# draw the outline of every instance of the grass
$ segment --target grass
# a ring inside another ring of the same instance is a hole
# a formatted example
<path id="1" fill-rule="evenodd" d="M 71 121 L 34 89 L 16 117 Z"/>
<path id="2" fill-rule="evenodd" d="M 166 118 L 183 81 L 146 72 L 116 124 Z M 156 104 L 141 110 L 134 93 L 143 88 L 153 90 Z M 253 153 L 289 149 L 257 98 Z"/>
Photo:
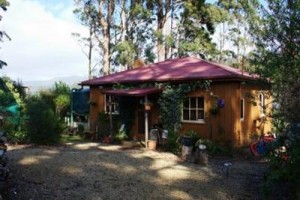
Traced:
<path id="1" fill-rule="evenodd" d="M 61 140 L 60 142 L 61 144 L 65 144 L 71 142 L 88 142 L 89 140 L 84 138 L 83 136 L 77 135 L 70 135 L 64 134 L 61 136 Z"/>

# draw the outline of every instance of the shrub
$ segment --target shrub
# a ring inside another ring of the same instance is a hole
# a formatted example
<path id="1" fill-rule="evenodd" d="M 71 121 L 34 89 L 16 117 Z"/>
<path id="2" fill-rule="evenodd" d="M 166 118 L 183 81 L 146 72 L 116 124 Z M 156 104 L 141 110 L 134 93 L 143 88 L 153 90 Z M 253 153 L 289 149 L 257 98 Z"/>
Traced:
<path id="1" fill-rule="evenodd" d="M 275 184 L 273 183 L 283 183 L 292 184 L 289 188 L 291 194 L 296 194 L 296 192 L 300 186 L 300 179 L 299 181 L 300 173 L 300 168 L 299 170 L 300 162 L 300 123 L 297 123 L 290 125 L 286 132 L 285 136 L 279 136 L 276 141 L 271 143 L 268 147 L 269 153 L 268 151 L 268 156 L 270 160 L 270 169 L 265 186 L 265 191 L 268 195 L 268 189 L 270 193 L 270 191 Z M 290 198 L 298 199 L 299 197 L 294 197 Z"/>
<path id="2" fill-rule="evenodd" d="M 173 131 L 169 131 L 167 140 L 166 145 L 166 150 L 173 153 L 178 154 L 176 153 L 180 152 L 180 147 L 181 147 L 179 143 L 178 142 L 178 134 L 177 134 Z"/>
<path id="3" fill-rule="evenodd" d="M 28 135 L 30 142 L 32 142 L 38 144 L 54 144 L 58 143 L 60 139 L 60 134 L 63 132 L 61 122 L 58 117 L 55 113 L 53 109 L 41 98 L 37 96 L 32 96 L 34 97 L 29 98 L 27 104 L 27 113 L 29 117 L 28 127 Z"/>

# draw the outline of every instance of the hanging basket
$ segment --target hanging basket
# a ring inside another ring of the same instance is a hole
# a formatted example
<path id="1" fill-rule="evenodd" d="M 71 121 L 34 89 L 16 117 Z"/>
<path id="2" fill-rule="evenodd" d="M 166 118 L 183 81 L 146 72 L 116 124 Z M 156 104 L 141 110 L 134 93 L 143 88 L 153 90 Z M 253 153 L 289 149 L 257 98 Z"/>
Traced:
<path id="1" fill-rule="evenodd" d="M 146 111 L 150 111 L 152 106 L 154 105 L 151 103 L 146 103 L 144 104 L 145 108 Z"/>

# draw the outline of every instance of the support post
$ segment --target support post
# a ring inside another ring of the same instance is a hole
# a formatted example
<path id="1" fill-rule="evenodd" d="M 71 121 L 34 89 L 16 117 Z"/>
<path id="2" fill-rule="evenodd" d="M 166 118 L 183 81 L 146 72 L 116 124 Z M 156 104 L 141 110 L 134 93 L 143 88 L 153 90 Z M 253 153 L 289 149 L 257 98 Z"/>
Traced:
<path id="1" fill-rule="evenodd" d="M 145 109 L 145 140 L 147 150 L 148 148 L 148 141 L 149 135 L 148 137 L 149 133 L 149 129 L 148 118 L 148 113 Z M 146 94 L 145 99 L 145 103 L 149 102 L 148 101 L 148 98 Z"/>
<path id="2" fill-rule="evenodd" d="M 109 113 L 110 127 L 110 135 L 112 138 L 113 134 L 113 127 L 112 112 L 112 102 L 111 95 L 109 95 Z"/>

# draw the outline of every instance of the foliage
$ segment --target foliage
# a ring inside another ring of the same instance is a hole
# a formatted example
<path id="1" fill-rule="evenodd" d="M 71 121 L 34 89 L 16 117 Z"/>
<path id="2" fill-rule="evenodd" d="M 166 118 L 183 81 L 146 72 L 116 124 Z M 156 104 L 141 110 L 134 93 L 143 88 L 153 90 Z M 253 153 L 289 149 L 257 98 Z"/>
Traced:
<path id="1" fill-rule="evenodd" d="M 69 86 L 65 83 L 61 81 L 57 82 L 55 82 L 54 86 L 48 91 L 44 91 L 40 92 L 40 94 L 53 108 L 58 116 L 61 118 L 65 117 L 70 109 L 70 94 L 71 90 Z"/>
<path id="2" fill-rule="evenodd" d="M 131 135 L 129 131 L 130 131 L 135 121 L 135 111 L 136 103 L 135 98 L 129 97 L 121 97 L 119 100 L 119 121 L 122 126 L 123 123 L 125 127 L 124 128 L 125 132 L 127 135 Z"/>
<path id="3" fill-rule="evenodd" d="M 180 151 L 180 147 L 181 147 L 179 143 L 178 142 L 178 133 L 173 131 L 169 131 L 167 140 L 165 146 L 166 150 L 175 154 L 178 154 Z"/>
<path id="4" fill-rule="evenodd" d="M 98 138 L 102 139 L 103 137 L 111 135 L 110 124 L 110 119 L 109 114 L 107 114 L 104 112 L 100 112 L 98 115 L 98 124 L 97 122 L 98 130 L 98 134 L 97 132 Z M 119 124 L 117 122 L 116 116 L 114 114 L 112 117 L 113 122 L 111 123 L 115 124 Z M 116 126 L 111 127 L 113 128 L 112 133 L 116 133 L 117 132 L 113 129 L 116 129 Z"/>
<path id="5" fill-rule="evenodd" d="M 212 41 L 212 36 L 215 30 L 215 26 L 224 19 L 224 9 L 216 5 L 200 1 L 189 0 L 187 1 L 173 1 L 169 0 L 161 1 L 156 1 L 144 0 L 140 1 L 118 0 L 107 1 L 79 0 L 74 0 L 76 7 L 74 11 L 83 25 L 86 26 L 90 34 L 86 39 L 82 38 L 81 39 L 90 53 L 85 53 L 90 60 L 92 54 L 97 57 L 102 61 L 103 69 L 100 71 L 105 74 L 129 68 L 135 59 L 139 58 L 145 60 L 147 64 L 153 62 L 156 57 L 159 62 L 169 58 L 194 54 L 207 59 L 214 57 L 217 52 L 216 46 Z M 99 47 L 98 52 L 94 47 Z"/>
<path id="6" fill-rule="evenodd" d="M 52 107 L 48 104 L 43 97 L 36 95 L 28 98 L 27 103 L 27 114 L 29 118 L 28 125 L 28 135 L 30 142 L 38 144 L 54 144 L 58 143 L 60 139 L 60 135 L 63 131 L 62 129 L 61 122 L 56 115 Z"/>
<path id="7" fill-rule="evenodd" d="M 208 152 L 213 155 L 229 155 L 231 154 L 231 150 L 230 147 L 226 147 L 219 144 L 213 141 L 206 139 L 199 139 L 196 143 L 195 145 L 198 146 L 201 144 L 205 145 L 207 149 Z"/>
<path id="8" fill-rule="evenodd" d="M 87 142 L 87 140 L 83 137 L 80 135 L 68 135 L 64 134 L 61 136 L 60 143 L 65 144 L 69 142 Z"/>
<path id="9" fill-rule="evenodd" d="M 0 85 L 2 86 L 0 89 L 0 101 L 1 103 L 0 108 L 0 112 L 5 112 L 6 114 L 4 118 L 4 132 L 6 133 L 7 137 L 10 142 L 23 143 L 27 141 L 27 134 L 25 126 L 26 120 L 26 116 L 24 112 L 24 101 L 26 97 L 26 92 L 25 94 L 24 88 L 20 82 L 13 81 L 8 77 L 4 77 L 0 79 Z"/>
<path id="10" fill-rule="evenodd" d="M 260 5 L 258 0 L 246 0 L 248 1 L 240 0 L 236 1 L 218 0 L 217 4 L 223 11 L 223 20 L 220 25 L 218 38 L 219 42 L 218 47 L 219 52 L 218 59 L 219 62 L 226 63 L 238 68 L 251 70 L 249 59 L 251 56 L 251 51 L 253 48 L 253 40 L 250 34 L 251 26 L 255 24 L 259 23 L 258 13 L 257 11 Z"/>
<path id="11" fill-rule="evenodd" d="M 180 125 L 181 119 L 181 117 L 182 105 L 186 97 L 186 94 L 197 89 L 208 89 L 210 82 L 208 81 L 203 81 L 205 82 L 188 83 L 184 83 L 175 85 L 167 84 L 161 87 L 165 88 L 164 89 L 160 97 L 158 102 L 160 107 L 160 117 L 162 120 L 162 122 L 166 127 L 169 131 L 177 131 Z"/>
<path id="12" fill-rule="evenodd" d="M 8 77 L 4 77 L 0 78 L 0 100 L 1 104 L 0 107 L 6 107 L 16 103 L 20 106 L 23 106 L 23 101 L 25 97 L 25 93 L 24 88 L 21 83 L 13 81 Z"/>
<path id="13" fill-rule="evenodd" d="M 273 1 L 266 1 L 267 8 L 262 7 L 261 11 L 262 21 L 262 25 L 255 27 L 253 31 L 256 41 L 255 61 L 257 73 L 268 80 L 272 80 L 272 88 L 274 100 L 277 104 L 274 117 L 277 125 L 285 126 L 287 123 L 291 128 L 287 129 L 279 134 L 284 136 L 285 143 L 284 144 L 287 149 L 288 160 L 283 164 L 279 162 L 274 153 L 270 155 L 275 162 L 272 162 L 271 172 L 270 176 L 271 180 L 278 179 L 296 182 L 295 187 L 299 186 L 299 160 L 300 156 L 299 152 L 299 141 L 300 129 L 293 129 L 300 121 L 300 108 L 299 104 L 300 100 L 299 92 L 300 56 L 300 44 L 298 41 L 298 37 L 300 29 L 300 2 L 297 0 L 291 0 L 289 1 L 281 0 Z M 274 170 L 278 166 L 282 171 Z M 284 127 L 279 127 L 281 131 L 284 130 Z M 277 150 L 275 148 L 273 152 Z"/>
<path id="14" fill-rule="evenodd" d="M 289 184 L 292 186 L 288 188 L 289 192 L 291 195 L 291 199 L 296 199 L 300 198 L 296 196 L 298 188 L 300 185 L 299 176 L 300 178 L 300 172 L 299 168 L 300 162 L 300 135 L 299 137 L 300 129 L 300 124 L 295 124 L 286 129 L 287 136 L 279 136 L 275 142 L 271 143 L 268 147 L 269 152 L 268 153 L 268 157 L 270 160 L 270 171 L 268 175 L 267 180 L 264 186 L 264 188 L 266 195 L 269 195 L 270 191 L 276 184 L 280 183 Z"/>
<path id="15" fill-rule="evenodd" d="M 221 16 L 216 14 L 220 12 L 219 8 L 211 4 L 205 3 L 205 1 L 196 1 L 188 0 L 183 3 L 182 7 L 183 11 L 181 15 L 181 20 L 179 26 L 179 41 L 178 50 L 179 56 L 183 56 L 193 54 L 198 55 L 202 58 L 208 59 L 216 52 L 215 45 L 212 41 L 210 36 L 214 33 L 215 29 L 214 24 L 219 21 Z"/>
<path id="16" fill-rule="evenodd" d="M 115 61 L 124 66 L 127 65 L 132 66 L 134 62 L 134 60 L 137 54 L 135 49 L 133 45 L 133 44 L 128 41 L 124 41 L 115 46 L 115 51 L 119 52 L 118 53 L 116 56 Z"/>
<path id="17" fill-rule="evenodd" d="M 67 111 L 69 110 L 70 104 L 70 95 L 58 95 L 54 100 L 54 102 L 56 106 L 56 113 L 60 114 L 61 118 L 63 116 L 66 116 Z"/>
<path id="18" fill-rule="evenodd" d="M 17 118 L 13 116 L 6 116 L 4 119 L 3 129 L 8 141 L 14 143 L 26 143 L 28 140 L 26 127 L 26 119 L 18 117 Z M 17 119 L 17 123 L 16 121 Z"/>
<path id="19" fill-rule="evenodd" d="M 127 134 L 126 134 L 125 130 L 119 130 L 117 134 L 115 135 L 115 139 L 119 141 L 122 141 L 128 138 Z"/>

